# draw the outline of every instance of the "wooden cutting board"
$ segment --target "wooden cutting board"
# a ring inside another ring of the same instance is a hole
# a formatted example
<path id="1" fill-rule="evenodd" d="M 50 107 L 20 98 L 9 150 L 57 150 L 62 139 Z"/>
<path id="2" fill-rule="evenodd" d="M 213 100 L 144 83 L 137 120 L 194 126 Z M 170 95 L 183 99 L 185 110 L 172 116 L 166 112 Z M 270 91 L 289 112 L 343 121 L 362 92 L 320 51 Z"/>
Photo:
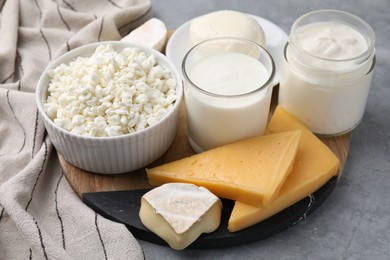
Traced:
<path id="1" fill-rule="evenodd" d="M 114 191 L 122 190 L 141 189 L 151 188 L 152 186 L 148 182 L 145 169 L 144 168 L 131 172 L 123 174 L 108 175 L 104 174 L 98 174 L 82 170 L 65 161 L 59 153 L 59 159 L 65 175 L 70 184 L 77 194 L 81 197 L 82 193 L 89 192 Z M 176 138 L 166 153 L 148 167 L 156 166 L 192 155 L 194 153 L 189 144 L 187 137 L 187 131 L 185 109 L 184 101 L 182 104 L 179 115 L 179 126 Z M 340 177 L 348 154 L 350 145 L 350 133 L 335 137 L 320 137 L 321 140 L 333 151 L 340 161 Z M 272 100 L 270 118 L 277 103 L 277 92 L 278 88 L 277 85 L 274 89 Z"/>
<path id="2" fill-rule="evenodd" d="M 68 181 L 77 194 L 81 197 L 83 193 L 89 192 L 112 191 L 138 189 L 144 189 L 153 187 L 148 182 L 146 175 L 145 169 L 140 169 L 130 173 L 110 175 L 98 174 L 85 171 L 76 167 L 64 160 L 62 156 L 58 154 L 61 166 Z M 194 153 L 189 144 L 187 137 L 187 131 L 185 109 L 184 100 L 183 100 L 179 116 L 179 127 L 176 138 L 166 153 L 160 158 L 150 165 L 148 167 L 156 166 L 192 155 Z M 350 134 L 341 135 L 343 136 L 322 138 L 321 139 L 335 154 L 340 159 L 340 176 L 348 154 L 350 145 Z M 270 112 L 270 118 L 277 104 L 278 86 L 275 86 L 273 91 L 272 102 Z M 168 38 L 171 36 L 174 31 L 168 31 Z"/>

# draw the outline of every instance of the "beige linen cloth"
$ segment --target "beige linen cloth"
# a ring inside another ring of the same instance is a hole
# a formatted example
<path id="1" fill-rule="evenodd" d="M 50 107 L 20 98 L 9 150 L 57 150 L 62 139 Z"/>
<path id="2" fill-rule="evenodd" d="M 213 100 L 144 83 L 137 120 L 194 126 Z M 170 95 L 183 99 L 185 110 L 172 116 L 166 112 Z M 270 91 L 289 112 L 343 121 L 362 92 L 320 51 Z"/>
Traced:
<path id="1" fill-rule="evenodd" d="M 88 43 L 107 40 L 119 40 L 130 31 L 150 18 L 152 14 L 150 0 L 0 0 L 0 259 L 144 259 L 142 248 L 124 225 L 112 222 L 102 217 L 83 204 L 69 185 L 60 166 L 57 155 L 48 136 L 37 110 L 34 93 L 39 76 L 52 59 L 69 50 Z"/>

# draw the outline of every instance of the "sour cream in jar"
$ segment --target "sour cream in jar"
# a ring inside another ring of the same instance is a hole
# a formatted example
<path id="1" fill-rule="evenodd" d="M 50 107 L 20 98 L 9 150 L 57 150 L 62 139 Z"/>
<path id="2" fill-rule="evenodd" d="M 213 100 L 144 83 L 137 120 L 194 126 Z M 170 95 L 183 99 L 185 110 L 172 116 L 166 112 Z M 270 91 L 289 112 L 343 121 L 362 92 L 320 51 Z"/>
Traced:
<path id="1" fill-rule="evenodd" d="M 279 96 L 279 103 L 294 115 L 311 130 L 317 134 L 330 136 L 339 135 L 350 131 L 359 124 L 363 116 L 370 86 L 375 62 L 375 38 L 374 33 L 368 24 L 354 15 L 339 11 L 325 10 L 310 13 L 303 16 L 294 23 L 285 51 L 283 67 L 281 77 Z"/>

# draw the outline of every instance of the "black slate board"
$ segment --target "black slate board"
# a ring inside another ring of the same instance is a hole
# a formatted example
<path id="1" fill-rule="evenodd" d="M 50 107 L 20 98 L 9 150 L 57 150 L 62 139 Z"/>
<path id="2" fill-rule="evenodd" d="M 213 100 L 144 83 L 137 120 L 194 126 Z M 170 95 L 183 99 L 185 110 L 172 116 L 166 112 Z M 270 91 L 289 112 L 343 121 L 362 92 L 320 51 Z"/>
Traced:
<path id="1" fill-rule="evenodd" d="M 240 231 L 232 233 L 227 230 L 227 224 L 234 202 L 230 200 L 222 199 L 223 207 L 221 224 L 219 228 L 212 233 L 207 234 L 203 234 L 193 243 L 188 247 L 193 248 L 215 248 L 226 247 L 249 243 L 263 239 L 273 235 L 293 226 L 305 218 L 324 202 L 331 193 L 335 187 L 337 182 L 337 177 L 333 177 L 319 189 L 315 192 L 298 202 L 275 215 L 257 224 Z M 167 246 L 166 242 L 143 226 L 138 215 L 140 208 L 140 198 L 149 190 L 127 190 L 125 191 L 83 193 L 83 199 L 84 203 L 101 215 L 111 220 L 125 224 L 136 238 L 150 242 Z"/>

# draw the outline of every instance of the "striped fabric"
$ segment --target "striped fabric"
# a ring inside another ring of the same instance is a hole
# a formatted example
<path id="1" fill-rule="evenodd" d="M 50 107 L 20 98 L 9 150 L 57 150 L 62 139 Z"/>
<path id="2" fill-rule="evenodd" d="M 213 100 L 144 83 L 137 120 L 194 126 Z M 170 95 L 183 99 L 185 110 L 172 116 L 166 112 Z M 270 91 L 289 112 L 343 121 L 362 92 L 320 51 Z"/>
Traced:
<path id="1" fill-rule="evenodd" d="M 45 132 L 44 125 L 39 116 L 35 102 L 35 88 L 40 75 L 49 62 L 60 54 L 87 43 L 106 40 L 118 40 L 151 17 L 151 3 L 147 0 L 0 0 L 0 259 L 144 259 L 143 251 L 136 240 L 123 225 L 111 222 L 98 215 L 83 204 L 69 185 L 61 169 L 55 150 Z"/>

